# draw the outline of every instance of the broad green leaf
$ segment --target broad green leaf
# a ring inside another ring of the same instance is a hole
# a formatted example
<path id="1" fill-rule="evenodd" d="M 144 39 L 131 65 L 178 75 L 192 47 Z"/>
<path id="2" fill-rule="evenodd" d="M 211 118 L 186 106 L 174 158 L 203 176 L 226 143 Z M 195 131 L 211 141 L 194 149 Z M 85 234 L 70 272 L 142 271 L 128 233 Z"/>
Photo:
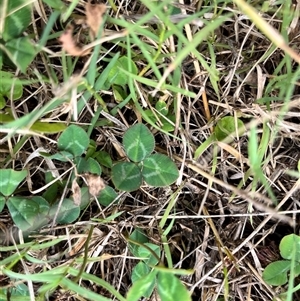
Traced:
<path id="1" fill-rule="evenodd" d="M 110 71 L 107 78 L 107 83 L 112 84 L 123 86 L 127 84 L 128 84 L 128 76 L 120 69 L 123 69 L 127 71 L 129 71 L 129 63 L 131 66 L 131 73 L 136 75 L 138 74 L 138 70 L 134 62 L 133 61 L 128 59 L 127 57 L 123 56 L 124 57 L 120 57 L 116 63 Z"/>
<path id="2" fill-rule="evenodd" d="M 215 135 L 218 140 L 222 140 L 231 135 L 236 136 L 236 131 L 237 131 L 235 123 L 235 118 L 231 116 L 226 116 L 217 122 L 215 129 Z M 237 119 L 237 126 L 239 133 L 240 134 L 241 134 L 245 131 L 245 127 L 243 122 L 239 119 Z"/>
<path id="3" fill-rule="evenodd" d="M 171 184 L 177 180 L 179 173 L 176 164 L 168 157 L 162 154 L 153 154 L 144 160 L 143 165 L 142 174 L 145 182 L 151 186 L 158 187 L 166 186 Z"/>
<path id="4" fill-rule="evenodd" d="M 41 197 L 36 196 L 31 198 L 19 197 L 10 197 L 7 202 L 7 206 L 14 222 L 18 228 L 24 232 L 29 232 L 37 230 L 46 225 L 49 221 L 47 216 L 49 209 L 49 205 L 47 201 Z"/>
<path id="5" fill-rule="evenodd" d="M 143 258 L 142 260 L 147 264 L 154 266 L 155 265 L 159 262 L 160 254 L 160 247 L 154 244 L 150 243 L 144 243 L 142 247 L 141 245 L 138 249 L 138 251 L 139 257 Z M 150 252 L 149 248 L 158 256 L 156 257 Z M 145 246 L 149 247 L 147 248 Z"/>
<path id="6" fill-rule="evenodd" d="M 93 157 L 102 165 L 106 167 L 111 168 L 113 164 L 110 155 L 105 151 L 98 151 L 94 153 Z"/>
<path id="7" fill-rule="evenodd" d="M 18 186 L 25 178 L 27 174 L 27 171 L 25 170 L 20 171 L 16 171 L 12 169 L 0 169 L 0 191 L 4 196 L 8 196 L 12 194 Z"/>
<path id="8" fill-rule="evenodd" d="M 87 134 L 81 127 L 74 125 L 70 125 L 61 135 L 58 140 L 58 149 L 66 151 L 72 153 L 75 157 L 78 156 L 82 155 L 87 148 L 89 144 L 89 138 Z"/>
<path id="9" fill-rule="evenodd" d="M 147 243 L 149 241 L 148 238 L 143 230 L 139 228 L 136 228 L 129 237 L 131 240 L 137 242 L 141 244 Z M 129 249 L 132 254 L 136 257 L 139 257 L 139 253 L 138 250 L 140 246 L 139 245 L 132 242 L 129 242 Z"/>
<path id="10" fill-rule="evenodd" d="M 0 213 L 1 213 L 5 205 L 6 200 L 5 197 L 0 195 Z"/>
<path id="11" fill-rule="evenodd" d="M 32 125 L 30 129 L 33 131 L 43 133 L 51 134 L 63 132 L 65 129 L 66 131 L 67 125 L 64 123 L 53 123 L 37 121 Z"/>
<path id="12" fill-rule="evenodd" d="M 108 206 L 116 199 L 118 195 L 115 190 L 111 187 L 109 186 L 105 186 L 105 187 L 100 193 L 99 197 L 97 198 L 100 204 L 104 206 Z"/>
<path id="13" fill-rule="evenodd" d="M 295 253 L 295 260 L 296 262 L 300 262 L 300 236 L 294 234 L 290 234 L 283 237 L 280 243 L 279 247 L 281 256 L 285 259 L 290 259 L 291 261 L 293 253 Z"/>
<path id="14" fill-rule="evenodd" d="M 6 14 L 4 25 L 4 29 L 2 26 L 3 31 L 4 32 L 0 31 L 0 39 L 1 37 L 6 41 L 15 38 L 21 35 L 23 31 L 27 28 L 31 21 L 31 1 L 21 0 L 7 1 Z M 4 6 L 5 1 L 1 0 L 0 3 L 1 10 L 6 8 Z"/>
<path id="15" fill-rule="evenodd" d="M 16 100 L 20 98 L 22 96 L 23 92 L 23 87 L 22 83 L 19 79 L 15 78 L 13 74 L 8 72 L 2 71 L 0 71 L 0 95 L 7 97 L 9 99 Z"/>
<path id="16" fill-rule="evenodd" d="M 127 301 L 137 301 L 142 297 L 144 297 L 149 298 L 151 295 L 154 289 L 155 285 L 155 279 L 157 272 L 155 271 L 150 272 L 146 273 L 142 269 L 147 268 L 150 270 L 144 263 L 140 262 L 141 263 L 137 264 L 132 273 L 132 280 L 133 284 L 132 286 L 129 290 L 127 296 Z"/>
<path id="17" fill-rule="evenodd" d="M 37 47 L 35 47 L 28 37 L 22 37 L 8 41 L 5 45 L 5 49 L 6 53 L 12 62 L 24 73 L 25 73 L 27 68 L 33 60 L 34 58 L 38 52 Z"/>
<path id="18" fill-rule="evenodd" d="M 142 123 L 138 123 L 127 130 L 124 135 L 123 140 L 123 144 L 127 155 L 131 160 L 135 162 L 139 162 L 143 160 L 153 152 L 155 146 L 155 142 L 154 137 L 150 130 Z"/>
<path id="19" fill-rule="evenodd" d="M 176 300 L 185 301 L 190 301 L 192 300 L 190 295 L 187 289 L 178 278 L 174 275 L 170 273 L 159 271 L 157 277 L 157 285 L 158 293 L 161 299 L 161 301 L 172 301 Z"/>
<path id="20" fill-rule="evenodd" d="M 288 272 L 291 268 L 291 261 L 287 260 L 279 260 L 281 261 L 277 261 L 273 262 L 267 266 L 263 272 L 262 277 L 269 285 L 279 286 L 280 285 L 284 285 L 288 280 L 287 274 Z"/>
<path id="21" fill-rule="evenodd" d="M 141 186 L 142 182 L 142 175 L 140 170 L 134 163 L 128 162 L 122 162 L 115 164 L 112 168 L 112 180 L 114 184 L 117 189 L 130 192 L 136 190 Z"/>
<path id="22" fill-rule="evenodd" d="M 55 205 L 51 207 L 49 214 L 51 218 L 52 219 L 53 219 L 55 215 L 57 210 L 59 210 L 59 212 L 57 216 L 56 222 L 60 224 L 66 224 L 74 222 L 79 216 L 80 212 L 80 207 L 75 205 L 72 199 L 64 199 L 60 208 L 57 203 Z"/>
<path id="23" fill-rule="evenodd" d="M 99 175 L 101 175 L 102 171 L 102 170 L 99 164 L 95 159 L 91 158 L 90 157 L 87 161 L 85 158 L 82 158 L 80 157 L 77 162 L 77 172 L 80 174 L 85 173 L 89 173 Z"/>

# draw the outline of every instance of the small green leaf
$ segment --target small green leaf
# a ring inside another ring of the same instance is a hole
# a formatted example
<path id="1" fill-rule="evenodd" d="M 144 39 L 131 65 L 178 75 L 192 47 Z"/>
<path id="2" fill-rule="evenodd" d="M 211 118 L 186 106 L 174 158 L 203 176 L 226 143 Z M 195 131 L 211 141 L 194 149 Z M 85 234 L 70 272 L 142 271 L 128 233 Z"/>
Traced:
<path id="1" fill-rule="evenodd" d="M 24 73 L 25 73 L 27 68 L 33 60 L 36 55 L 38 51 L 36 46 L 32 44 L 32 43 L 28 37 L 22 37 L 8 41 L 5 45 L 5 49 L 6 53 L 12 62 Z"/>
<path id="2" fill-rule="evenodd" d="M 22 83 L 19 79 L 15 78 L 13 74 L 8 72 L 2 71 L 0 71 L 0 95 L 7 97 L 9 99 L 16 100 L 20 98 L 22 96 L 23 92 L 23 87 Z"/>
<path id="3" fill-rule="evenodd" d="M 159 257 L 160 259 L 160 247 L 154 244 L 150 243 L 144 243 L 142 247 L 141 245 L 138 249 L 138 251 L 139 257 L 144 258 L 143 261 L 147 264 L 154 266 L 155 265 L 159 262 L 158 259 Z M 157 256 L 158 257 L 153 256 L 153 254 L 145 247 L 143 246 L 146 246 L 151 249 L 153 250 L 153 251 Z"/>
<path id="4" fill-rule="evenodd" d="M 170 273 L 166 272 L 163 272 L 159 271 L 157 277 L 157 285 L 158 293 L 161 299 L 161 301 L 172 301 L 176 300 L 185 301 L 190 301 L 192 300 L 190 295 L 187 289 L 178 278 L 174 275 Z"/>
<path id="5" fill-rule="evenodd" d="M 0 195 L 0 213 L 1 213 L 5 205 L 6 200 L 5 197 Z"/>
<path id="6" fill-rule="evenodd" d="M 155 141 L 152 133 L 144 124 L 138 123 L 127 130 L 124 135 L 123 139 L 123 143 L 126 153 L 130 159 L 135 162 L 139 162 L 143 160 L 153 152 L 155 145 Z"/>
<path id="7" fill-rule="evenodd" d="M 156 102 L 155 107 L 157 111 L 161 113 L 161 114 L 165 116 L 167 115 L 169 110 L 168 109 L 167 105 L 164 101 L 160 100 Z"/>
<path id="8" fill-rule="evenodd" d="M 27 174 L 27 171 L 25 170 L 20 171 L 16 171 L 12 169 L 0 169 L 0 191 L 4 196 L 8 196 L 12 194 L 18 186 L 25 178 Z"/>
<path id="9" fill-rule="evenodd" d="M 14 0 L 12 1 L 7 1 L 6 15 L 4 24 L 3 32 L 0 32 L 0 39 L 2 35 L 2 38 L 6 41 L 15 38 L 21 35 L 23 31 L 27 28 L 31 21 L 31 3 L 27 1 L 21 0 Z M 2 5 L 0 10 L 5 9 Z M 1 0 L 1 4 L 3 3 L 3 0 Z"/>
<path id="10" fill-rule="evenodd" d="M 0 113 L 0 123 L 6 123 L 11 122 L 15 120 L 13 116 L 12 116 L 10 112 L 8 113 Z"/>
<path id="11" fill-rule="evenodd" d="M 235 118 L 231 116 L 226 116 L 217 122 L 215 129 L 215 135 L 218 140 L 222 140 L 231 135 L 235 136 L 236 134 Z M 239 119 L 237 119 L 237 126 L 239 130 L 239 134 L 241 134 L 245 131 L 245 127 L 243 122 Z"/>
<path id="12" fill-rule="evenodd" d="M 298 262 L 300 262 L 300 236 L 294 234 L 290 234 L 283 237 L 280 243 L 279 247 L 281 256 L 285 259 L 290 259 L 291 261 L 293 253 L 295 254 L 295 260 Z"/>
<path id="13" fill-rule="evenodd" d="M 106 187 L 102 190 L 101 191 L 99 197 L 97 198 L 100 204 L 104 206 L 108 206 L 116 199 L 118 195 L 115 190 L 112 187 L 108 186 L 104 186 Z"/>
<path id="14" fill-rule="evenodd" d="M 278 286 L 280 285 L 284 285 L 288 280 L 287 274 L 290 269 L 291 269 L 291 261 L 287 260 L 279 260 L 281 261 L 277 261 L 273 262 L 267 266 L 263 272 L 262 276 L 264 280 L 265 281 L 270 285 Z"/>
<path id="15" fill-rule="evenodd" d="M 10 212 L 12 218 L 17 227 L 24 232 L 28 232 L 37 230 L 48 223 L 49 219 L 47 218 L 47 214 L 49 210 L 49 205 L 47 201 L 41 197 L 37 196 L 32 198 L 18 197 L 10 197 L 7 202 L 7 206 Z"/>
<path id="16" fill-rule="evenodd" d="M 114 184 L 117 189 L 130 192 L 136 190 L 141 186 L 142 182 L 142 177 L 140 169 L 133 163 L 129 162 L 122 162 L 115 164 L 112 168 L 112 180 Z"/>
<path id="17" fill-rule="evenodd" d="M 153 123 L 155 123 L 157 120 L 153 112 L 151 111 L 153 110 L 148 109 L 143 111 L 145 112 L 144 113 L 146 118 L 143 119 L 147 122 L 150 122 L 146 119 L 151 119 L 149 120 Z"/>
<path id="18" fill-rule="evenodd" d="M 75 205 L 73 201 L 70 199 L 64 199 L 62 203 L 61 207 L 58 208 L 58 204 L 55 204 L 55 205 L 51 207 L 49 214 L 52 219 L 53 219 L 55 215 L 57 210 L 59 210 L 56 221 L 60 224 L 66 224 L 74 222 L 79 216 L 80 212 L 80 207 Z"/>
<path id="19" fill-rule="evenodd" d="M 142 297 L 144 297 L 149 298 L 151 295 L 154 289 L 155 285 L 155 278 L 157 273 L 155 270 L 149 273 L 145 273 L 144 268 L 150 270 L 144 263 L 140 262 L 140 263 L 136 265 L 132 273 L 132 278 L 133 286 L 129 289 L 126 300 L 129 301 L 137 301 Z"/>
<path id="20" fill-rule="evenodd" d="M 89 138 L 87 134 L 81 127 L 74 125 L 70 125 L 61 135 L 58 140 L 58 148 L 59 150 L 63 150 L 73 154 L 75 157 L 78 156 L 82 155 L 87 148 L 89 144 Z"/>
<path id="21" fill-rule="evenodd" d="M 50 204 L 54 203 L 58 196 L 58 182 L 56 181 L 50 185 L 41 196 Z M 46 172 L 45 175 L 45 183 L 47 184 L 51 182 L 54 178 L 51 173 L 52 172 Z"/>
<path id="22" fill-rule="evenodd" d="M 38 204 L 39 208 L 39 213 L 46 214 L 48 212 L 49 208 L 49 203 L 42 197 L 38 196 L 34 196 L 30 199 L 33 201 L 37 204 Z"/>
<path id="23" fill-rule="evenodd" d="M 151 270 L 149 266 L 144 263 L 145 262 L 140 261 L 134 268 L 132 272 L 131 277 L 132 283 L 136 282 L 138 280 L 146 275 L 148 275 L 149 274 Z"/>
<path id="24" fill-rule="evenodd" d="M 148 238 L 143 230 L 139 228 L 136 228 L 129 237 L 131 240 L 137 242 L 141 244 L 147 243 L 149 241 Z M 139 257 L 139 253 L 138 250 L 140 246 L 139 245 L 132 242 L 129 242 L 129 249 L 132 254 L 136 257 Z"/>
<path id="25" fill-rule="evenodd" d="M 142 174 L 145 181 L 148 184 L 155 187 L 160 187 L 169 185 L 176 181 L 179 175 L 179 173 L 176 164 L 168 157 L 162 154 L 154 154 L 144 160 L 143 165 Z"/>
<path id="26" fill-rule="evenodd" d="M 105 151 L 98 151 L 94 153 L 93 157 L 102 165 L 106 167 L 111 168 L 113 164 L 110 155 Z"/>
<path id="27" fill-rule="evenodd" d="M 113 92 L 114 100 L 119 103 L 123 101 L 127 97 L 127 93 L 124 91 L 123 87 L 117 85 L 113 85 L 112 88 Z"/>
<path id="28" fill-rule="evenodd" d="M 101 175 L 102 171 L 102 170 L 99 164 L 95 159 L 91 158 L 90 157 L 87 161 L 85 158 L 81 158 L 81 156 L 76 163 L 77 163 L 77 172 L 80 174 L 85 173 L 89 173 L 99 175 Z"/>
<path id="29" fill-rule="evenodd" d="M 175 115 L 173 115 L 169 114 L 168 116 L 167 114 L 167 121 L 166 119 L 162 119 L 161 122 L 162 122 L 162 126 L 161 128 L 165 131 L 170 132 L 174 130 L 175 119 L 176 119 Z"/>
<path id="30" fill-rule="evenodd" d="M 128 59 L 127 57 L 123 56 L 124 57 L 120 57 L 116 63 L 111 69 L 107 77 L 107 81 L 109 84 L 113 84 L 121 86 L 128 84 L 128 76 L 121 70 L 123 69 L 127 71 L 129 71 L 129 63 L 131 66 L 131 72 L 136 75 L 138 74 L 138 70 L 134 62 L 133 61 Z"/>

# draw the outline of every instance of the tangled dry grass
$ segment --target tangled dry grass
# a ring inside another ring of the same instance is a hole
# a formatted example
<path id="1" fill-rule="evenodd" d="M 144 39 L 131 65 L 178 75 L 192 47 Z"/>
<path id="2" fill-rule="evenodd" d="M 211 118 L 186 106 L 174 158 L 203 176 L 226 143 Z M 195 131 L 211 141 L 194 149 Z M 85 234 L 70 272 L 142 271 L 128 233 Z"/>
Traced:
<path id="1" fill-rule="evenodd" d="M 71 225 L 57 225 L 44 228 L 34 238 L 40 243 L 51 239 L 64 238 L 60 243 L 52 247 L 27 252 L 36 262 L 23 258 L 17 266 L 17 272 L 35 274 L 46 268 L 39 261 L 47 262 L 46 269 L 50 270 L 54 267 L 70 265 L 79 270 L 82 265 L 74 260 L 87 255 L 86 272 L 99 276 L 125 295 L 131 284 L 131 272 L 137 261 L 129 252 L 125 236 L 136 228 L 143 229 L 153 243 L 162 247 L 160 223 L 171 200 L 176 200 L 165 225 L 173 223 L 167 241 L 171 249 L 174 268 L 193 269 L 195 273 L 180 278 L 191 293 L 193 300 L 280 300 L 277 288 L 271 287 L 262 280 L 261 273 L 267 264 L 280 258 L 278 247 L 281 238 L 286 234 L 299 232 L 299 180 L 288 174 L 287 170 L 296 170 L 300 157 L 299 125 L 300 117 L 300 101 L 299 82 L 291 76 L 299 66 L 271 42 L 239 8 L 230 2 L 214 4 L 183 1 L 174 4 L 181 12 L 173 21 L 177 22 L 185 15 L 211 7 L 205 17 L 231 12 L 230 17 L 196 48 L 203 58 L 219 74 L 219 81 L 214 81 L 193 53 L 189 54 L 180 65 L 170 72 L 178 75 L 177 86 L 197 94 L 196 99 L 165 90 L 150 94 L 151 87 L 137 82 L 135 87 L 140 99 L 149 108 L 159 99 L 163 99 L 174 110 L 175 122 L 174 134 L 178 139 L 152 128 L 159 151 L 168 154 L 177 164 L 180 171 L 180 177 L 177 183 L 169 187 L 159 188 L 143 186 L 136 192 L 120 193 L 119 203 L 103 208 L 93 201 L 82 214 L 79 220 Z M 127 126 L 143 119 L 133 102 L 119 109 L 115 118 L 109 112 L 102 120 L 113 119 L 114 126 L 104 124 L 95 127 L 91 136 L 98 148 L 109 152 L 114 161 L 119 161 L 122 155 L 120 141 Z M 57 135 L 48 135 L 49 140 L 36 136 L 24 136 L 20 134 L 2 146 L 2 158 L 6 157 L 23 137 L 22 146 L 6 165 L 24 166 L 28 156 L 41 146 L 56 149 Z M 228 115 L 242 119 L 247 131 L 227 144 L 221 142 L 209 144 L 195 161 L 194 153 L 210 136 L 217 121 Z M 40 75 L 46 75 L 50 78 L 53 69 L 64 89 L 66 85 L 59 44 L 53 39 L 45 47 L 45 51 L 40 53 L 30 67 L 27 76 L 36 69 Z M 278 201 L 275 205 L 266 188 L 252 173 L 248 147 L 250 129 L 256 124 L 256 135 L 260 143 L 266 127 L 271 132 L 260 168 Z M 293 49 L 300 49 L 298 13 L 288 25 L 283 24 L 285 4 L 268 4 L 270 8 L 261 15 L 267 22 L 285 36 Z M 41 82 L 29 85 L 23 99 L 11 108 L 18 116 L 46 103 L 54 97 L 53 88 L 41 78 Z M 163 72 L 175 62 L 177 53 L 183 47 L 175 34 L 166 38 L 161 46 L 146 36 L 139 37 L 143 43 L 154 49 L 161 47 L 162 58 L 158 68 Z M 109 17 L 118 19 L 123 18 L 134 24 L 147 13 L 147 8 L 140 1 L 116 1 L 116 9 L 108 9 Z M 44 185 L 44 170 L 48 168 L 43 158 L 35 157 L 28 167 L 32 176 L 23 187 L 23 194 L 27 195 Z M 136 65 L 145 78 L 155 79 L 155 75 L 137 45 L 132 41 L 132 51 Z M 12 245 L 19 238 L 8 211 L 1 212 L 1 224 L 6 234 L 6 243 Z M 37 33 L 41 34 L 41 25 L 48 20 L 50 11 L 41 2 L 34 14 Z M 92 99 L 79 114 L 77 123 L 84 125 L 90 123 L 97 101 Z M 49 296 L 49 300 L 83 300 L 71 292 L 59 288 Z M 200 29 L 200 18 L 193 21 L 184 25 L 183 33 L 190 42 Z M 122 42 L 109 41 L 103 44 L 101 55 L 110 57 L 108 51 L 125 53 Z M 123 33 L 123 28 L 108 18 L 104 27 L 106 37 Z M 55 112 L 48 119 L 70 122 L 70 106 Z M 88 57 L 81 57 L 77 60 L 75 69 L 83 76 L 87 69 L 92 67 Z M 113 90 L 100 92 L 109 111 L 118 105 L 113 96 Z M 110 298 L 110 293 L 90 282 L 83 281 L 81 285 Z M 142 25 L 156 31 L 161 21 L 157 18 L 152 18 Z M 80 1 L 73 13 L 82 15 L 84 2 Z M 111 221 L 100 222 L 117 212 L 123 213 Z M 59 174 L 68 168 L 64 165 L 55 163 Z M 4 277 L 1 284 L 8 287 L 12 284 L 12 280 Z M 14 251 L 0 252 L 2 260 L 10 256 Z M 108 172 L 103 179 L 109 184 L 110 177 Z M 155 292 L 149 300 L 159 300 Z M 294 300 L 300 300 L 300 296 L 294 293 Z M 35 292 L 39 287 L 33 283 L 32 287 Z M 297 4 L 290 10 L 295 13 Z M 261 3 L 256 3 L 255 7 L 259 9 Z M 228 270 L 224 278 L 224 266 Z"/>

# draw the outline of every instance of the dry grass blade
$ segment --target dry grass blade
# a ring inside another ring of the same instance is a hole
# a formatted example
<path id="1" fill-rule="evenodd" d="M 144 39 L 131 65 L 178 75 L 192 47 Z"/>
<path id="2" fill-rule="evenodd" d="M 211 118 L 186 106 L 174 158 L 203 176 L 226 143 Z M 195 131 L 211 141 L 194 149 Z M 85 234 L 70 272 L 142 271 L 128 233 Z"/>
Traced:
<path id="1" fill-rule="evenodd" d="M 60 36 L 59 40 L 62 44 L 62 48 L 69 54 L 73 56 L 84 56 L 88 55 L 91 51 L 91 49 L 83 49 L 77 45 L 75 39 L 74 41 L 73 32 L 73 28 L 71 25 L 69 28 L 65 30 L 63 34 Z"/>
<path id="2" fill-rule="evenodd" d="M 103 14 L 104 14 L 106 10 L 106 6 L 103 4 L 93 4 L 92 5 L 91 0 L 89 0 L 85 6 L 86 20 L 87 24 L 90 28 L 94 37 L 96 37 L 98 33 L 99 29 L 103 22 Z"/>

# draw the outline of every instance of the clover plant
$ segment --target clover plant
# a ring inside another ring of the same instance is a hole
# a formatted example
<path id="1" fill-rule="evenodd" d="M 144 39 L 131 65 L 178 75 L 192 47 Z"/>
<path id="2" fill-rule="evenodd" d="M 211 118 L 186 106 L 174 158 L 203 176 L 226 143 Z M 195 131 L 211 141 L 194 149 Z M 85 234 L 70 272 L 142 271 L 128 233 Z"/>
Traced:
<path id="1" fill-rule="evenodd" d="M 112 166 L 112 179 L 114 184 L 117 189 L 125 191 L 131 191 L 136 190 L 142 185 L 143 180 L 150 186 L 160 187 L 169 185 L 176 181 L 179 175 L 178 169 L 173 161 L 165 155 L 157 153 L 151 154 L 154 150 L 155 144 L 154 136 L 146 126 L 140 123 L 138 123 L 127 130 L 124 135 L 123 140 L 123 145 L 126 153 L 131 162 L 119 162 Z"/>
<path id="2" fill-rule="evenodd" d="M 276 286 L 280 286 L 285 285 L 288 281 L 289 277 L 295 278 L 300 275 L 300 236 L 294 234 L 290 234 L 282 238 L 279 246 L 280 254 L 284 260 L 280 260 L 270 263 L 265 269 L 262 276 L 265 282 L 271 285 Z M 291 290 L 294 292 L 300 289 L 300 284 L 299 284 Z"/>
<path id="3" fill-rule="evenodd" d="M 128 291 L 126 301 L 138 301 L 141 297 L 150 298 L 156 286 L 161 301 L 177 300 L 186 301 L 191 300 L 188 290 L 174 274 L 176 274 L 176 270 L 166 269 L 160 261 L 161 253 L 159 246 L 150 243 L 144 231 L 140 229 L 135 229 L 129 238 L 129 249 L 134 256 L 141 259 L 139 263 L 134 268 L 132 272 L 131 278 L 133 285 Z"/>
<path id="4" fill-rule="evenodd" d="M 6 1 L 0 0 L 0 6 L 3 11 L 6 11 L 5 17 L 4 26 L 1 26 L 0 33 L 0 70 L 2 67 L 2 65 L 7 56 L 10 61 L 14 63 L 24 74 L 28 66 L 34 58 L 37 53 L 37 49 L 33 44 L 28 36 L 24 37 L 19 37 L 22 33 L 29 25 L 31 21 L 31 17 L 32 1 L 20 0 Z M 5 8 L 5 4 L 7 5 Z"/>
<path id="5" fill-rule="evenodd" d="M 90 148 L 90 140 L 87 133 L 81 127 L 74 125 L 70 125 L 61 135 L 58 141 L 58 150 L 60 151 L 52 155 L 43 154 L 46 158 L 55 159 L 64 162 L 71 160 L 73 160 L 76 166 L 77 173 L 82 174 L 89 173 L 100 177 L 102 173 L 102 169 L 98 161 L 99 157 L 101 157 L 104 166 L 109 165 L 110 160 L 107 157 L 107 153 L 102 151 L 100 152 L 96 152 L 93 150 L 90 155 L 82 156 L 86 152 L 88 155 Z M 104 189 L 100 191 L 99 195 L 97 197 L 99 203 L 105 206 L 109 205 L 117 196 L 117 194 L 113 188 L 107 185 L 106 185 Z M 80 207 L 84 207 L 87 205 L 88 193 L 86 197 Z M 86 195 L 86 189 L 84 186 L 81 190 L 81 195 Z M 91 156 L 93 154 L 94 158 Z"/>
<path id="6" fill-rule="evenodd" d="M 89 187 L 85 186 L 78 175 L 90 174 L 100 178 L 102 171 L 99 162 L 102 162 L 104 166 L 112 168 L 112 179 L 117 189 L 125 191 L 132 191 L 138 189 L 144 180 L 148 184 L 156 187 L 168 185 L 174 182 L 178 177 L 178 170 L 174 162 L 165 155 L 156 153 L 152 154 L 155 144 L 154 137 L 148 128 L 142 124 L 136 124 L 125 132 L 123 139 L 123 144 L 127 155 L 131 162 L 120 162 L 113 165 L 111 160 L 106 152 L 101 151 L 99 152 L 95 151 L 95 146 L 90 146 L 91 142 L 85 130 L 76 125 L 70 125 L 60 136 L 57 143 L 58 151 L 52 155 L 41 151 L 40 155 L 48 159 L 64 162 L 68 162 L 73 161 L 76 167 L 76 172 L 74 171 L 72 177 L 72 183 L 79 181 L 80 186 L 79 203 L 74 197 L 66 198 L 58 205 L 57 199 L 59 198 L 59 183 L 56 181 L 48 187 L 42 196 L 27 197 L 18 195 L 17 187 L 25 178 L 28 175 L 26 170 L 18 171 L 7 169 L 0 170 L 1 175 L 0 184 L 0 212 L 6 204 L 15 224 L 26 234 L 36 230 L 50 223 L 55 217 L 58 224 L 70 223 L 74 221 L 79 217 L 80 211 L 86 207 L 90 200 Z M 106 186 L 95 195 L 100 204 L 106 206 L 111 204 L 117 197 L 117 193 L 112 187 L 105 185 Z M 54 180 L 50 173 L 45 173 L 45 182 L 50 183 Z M 68 184 L 63 181 L 62 185 Z"/>
<path id="7" fill-rule="evenodd" d="M 42 196 L 25 197 L 18 195 L 17 188 L 27 175 L 27 170 L 17 171 L 10 169 L 2 169 L 0 172 L 0 213 L 6 204 L 15 225 L 23 231 L 23 235 L 26 236 L 31 232 L 35 231 L 48 224 L 56 217 L 56 223 L 62 224 L 71 223 L 79 217 L 80 211 L 88 205 L 90 198 L 88 187 L 81 187 L 80 191 L 81 199 L 80 203 L 76 204 L 73 198 L 64 198 L 60 205 L 56 202 L 58 190 L 58 183 L 56 182 L 47 189 Z M 73 160 L 77 168 L 77 174 L 90 173 L 100 177 L 102 171 L 101 167 L 95 159 L 82 157 L 89 145 L 90 141 L 86 132 L 80 127 L 75 125 L 71 125 L 63 132 L 58 140 L 58 153 L 51 155 L 41 152 L 41 156 L 50 159 L 64 161 Z M 112 187 L 106 186 L 97 197 L 99 202 L 104 205 L 108 205 L 118 196 Z M 47 172 L 44 179 L 48 184 L 52 179 Z"/>

